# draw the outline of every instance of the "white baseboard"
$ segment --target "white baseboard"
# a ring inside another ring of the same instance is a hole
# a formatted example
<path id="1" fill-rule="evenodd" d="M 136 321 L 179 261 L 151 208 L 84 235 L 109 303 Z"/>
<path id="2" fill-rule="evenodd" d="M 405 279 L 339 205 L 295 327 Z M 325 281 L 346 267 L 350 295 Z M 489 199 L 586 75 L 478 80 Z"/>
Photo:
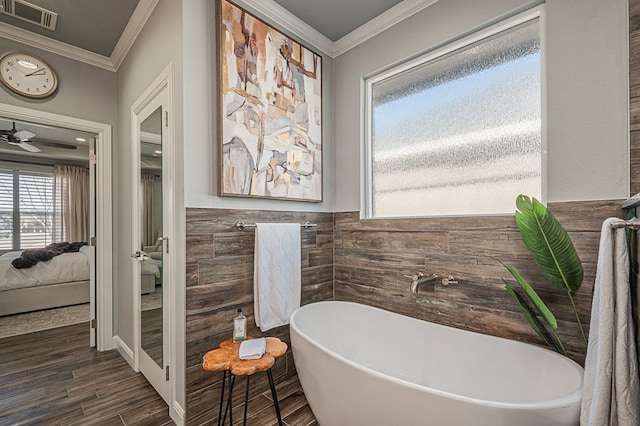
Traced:
<path id="1" fill-rule="evenodd" d="M 134 355 L 132 349 L 128 347 L 124 341 L 118 336 L 114 336 L 113 341 L 116 349 L 121 355 L 129 364 L 131 368 L 135 370 Z"/>
<path id="2" fill-rule="evenodd" d="M 174 399 L 173 404 L 173 405 L 170 409 L 170 415 L 171 419 L 175 422 L 177 426 L 184 426 L 185 424 L 185 411 L 183 407 L 176 401 Z"/>

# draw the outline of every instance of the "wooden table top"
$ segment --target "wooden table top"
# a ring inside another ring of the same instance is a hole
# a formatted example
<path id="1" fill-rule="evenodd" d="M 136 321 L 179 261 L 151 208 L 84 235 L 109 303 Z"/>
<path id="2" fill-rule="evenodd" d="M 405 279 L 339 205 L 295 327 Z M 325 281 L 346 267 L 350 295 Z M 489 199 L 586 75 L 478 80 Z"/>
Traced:
<path id="1" fill-rule="evenodd" d="M 261 358 L 253 360 L 243 360 L 239 358 L 239 349 L 241 342 L 234 342 L 230 339 L 221 343 L 218 348 L 210 351 L 205 354 L 203 358 L 203 369 L 207 371 L 218 372 L 227 370 L 236 375 L 251 375 L 257 372 L 265 371 L 271 368 L 275 362 L 275 359 L 285 354 L 287 350 L 288 346 L 278 338 L 274 337 L 266 337 L 266 348 L 265 353 Z"/>

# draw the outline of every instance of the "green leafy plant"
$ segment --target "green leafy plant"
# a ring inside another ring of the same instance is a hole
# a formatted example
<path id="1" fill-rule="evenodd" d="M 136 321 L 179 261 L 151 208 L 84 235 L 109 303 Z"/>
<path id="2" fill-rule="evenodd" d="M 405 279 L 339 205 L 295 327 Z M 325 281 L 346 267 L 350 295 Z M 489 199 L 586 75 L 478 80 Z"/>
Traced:
<path id="1" fill-rule="evenodd" d="M 572 293 L 579 289 L 583 280 L 584 273 L 581 261 L 567 232 L 547 208 L 536 199 L 523 195 L 519 195 L 516 200 L 516 208 L 515 219 L 524 243 L 540 270 L 553 286 L 564 289 L 570 302 L 586 346 L 587 339 L 583 326 L 578 315 Z M 544 341 L 547 345 L 560 354 L 567 355 L 566 349 L 557 332 L 557 320 L 530 284 L 512 266 L 502 263 L 511 274 L 523 291 L 524 297 L 503 278 L 506 289 L 518 304 L 523 315 L 527 320 L 532 328 Z"/>

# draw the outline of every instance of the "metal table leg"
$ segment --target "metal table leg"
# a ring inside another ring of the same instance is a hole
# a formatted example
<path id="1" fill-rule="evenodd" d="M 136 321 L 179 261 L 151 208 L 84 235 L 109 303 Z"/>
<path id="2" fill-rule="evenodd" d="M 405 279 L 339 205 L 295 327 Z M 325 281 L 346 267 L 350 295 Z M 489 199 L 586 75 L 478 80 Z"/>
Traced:
<path id="1" fill-rule="evenodd" d="M 223 372 L 223 379 L 221 389 L 221 393 L 219 406 L 218 421 L 218 426 L 221 426 L 222 416 L 222 409 L 225 391 L 226 383 L 227 372 L 225 369 Z"/>
<path id="2" fill-rule="evenodd" d="M 225 410 L 222 422 L 222 425 L 224 425 L 226 420 L 227 410 L 229 413 L 230 425 L 233 425 L 232 414 L 232 396 L 233 388 L 235 381 L 235 375 L 231 374 L 230 377 L 229 382 L 229 386 L 228 399 Z"/>
<path id="3" fill-rule="evenodd" d="M 249 387 L 250 375 L 247 375 L 246 377 L 245 396 L 244 411 L 243 426 L 246 426 L 247 418 L 247 413 L 249 394 Z"/>
<path id="4" fill-rule="evenodd" d="M 270 368 L 267 372 L 270 387 L 274 405 L 278 421 L 278 426 L 283 426 L 280 410 L 278 401 L 275 388 L 273 377 Z"/>

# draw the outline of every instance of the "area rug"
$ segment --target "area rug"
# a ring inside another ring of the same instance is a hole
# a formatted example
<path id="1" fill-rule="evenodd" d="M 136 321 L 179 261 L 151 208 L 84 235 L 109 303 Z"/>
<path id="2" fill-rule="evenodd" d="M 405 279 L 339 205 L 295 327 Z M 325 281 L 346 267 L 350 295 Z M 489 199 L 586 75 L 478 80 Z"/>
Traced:
<path id="1" fill-rule="evenodd" d="M 0 338 L 2 338 L 71 325 L 89 321 L 89 303 L 77 305 L 12 315 L 0 317 Z M 161 287 L 158 287 L 154 293 L 147 294 L 142 296 L 142 311 L 154 309 L 161 307 L 162 295 Z"/>

